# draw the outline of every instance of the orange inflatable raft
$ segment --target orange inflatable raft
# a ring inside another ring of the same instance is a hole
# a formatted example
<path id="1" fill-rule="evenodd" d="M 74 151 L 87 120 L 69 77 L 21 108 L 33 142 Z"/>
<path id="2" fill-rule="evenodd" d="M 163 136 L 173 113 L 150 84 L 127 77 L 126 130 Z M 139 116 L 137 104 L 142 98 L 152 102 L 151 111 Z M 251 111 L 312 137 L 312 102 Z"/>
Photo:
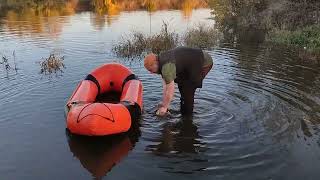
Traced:
<path id="1" fill-rule="evenodd" d="M 132 71 L 120 64 L 113 63 L 100 66 L 85 78 L 85 80 L 81 81 L 76 89 L 68 101 L 66 106 L 67 116 L 67 127 L 72 133 L 81 135 L 94 136 L 102 136 L 126 132 L 130 129 L 132 121 L 139 117 L 141 115 L 143 102 L 142 97 L 143 89 L 142 84 L 132 72 Z M 116 92 L 121 93 L 120 100 L 118 103 L 111 103 L 97 102 L 97 96 L 108 92 Z"/>

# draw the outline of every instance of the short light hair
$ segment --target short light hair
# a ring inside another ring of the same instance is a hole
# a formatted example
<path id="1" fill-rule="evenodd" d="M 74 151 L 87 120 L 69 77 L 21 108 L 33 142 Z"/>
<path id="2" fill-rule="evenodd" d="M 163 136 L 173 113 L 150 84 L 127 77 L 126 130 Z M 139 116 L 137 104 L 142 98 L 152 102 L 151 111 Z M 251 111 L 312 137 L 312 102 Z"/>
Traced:
<path id="1" fill-rule="evenodd" d="M 153 66 L 157 59 L 157 56 L 155 54 L 151 53 L 147 55 L 146 54 L 144 61 L 144 67 L 148 70 L 150 70 L 152 66 Z"/>

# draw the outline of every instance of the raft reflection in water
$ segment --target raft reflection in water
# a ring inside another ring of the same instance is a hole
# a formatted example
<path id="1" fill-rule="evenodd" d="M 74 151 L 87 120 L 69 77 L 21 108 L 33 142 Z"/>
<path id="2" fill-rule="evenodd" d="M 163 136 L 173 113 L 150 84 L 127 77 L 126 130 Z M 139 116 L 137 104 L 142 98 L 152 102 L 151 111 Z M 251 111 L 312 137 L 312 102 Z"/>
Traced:
<path id="1" fill-rule="evenodd" d="M 68 143 L 70 150 L 76 158 L 78 158 L 83 167 L 89 171 L 95 178 L 99 179 L 105 176 L 116 164 L 120 163 L 121 160 L 127 156 L 129 152 L 133 149 L 141 134 L 138 123 L 134 123 L 129 131 L 126 133 L 116 135 L 100 137 L 94 137 L 82 136 L 73 134 L 66 128 L 66 135 Z"/>

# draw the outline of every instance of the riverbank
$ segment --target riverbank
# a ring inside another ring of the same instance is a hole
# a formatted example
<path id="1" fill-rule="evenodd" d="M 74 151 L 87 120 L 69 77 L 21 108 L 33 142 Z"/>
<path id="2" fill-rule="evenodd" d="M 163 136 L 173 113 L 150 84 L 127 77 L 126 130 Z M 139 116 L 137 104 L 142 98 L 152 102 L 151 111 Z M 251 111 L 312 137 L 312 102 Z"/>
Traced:
<path id="1" fill-rule="evenodd" d="M 320 29 L 318 25 L 320 22 L 320 2 L 316 0 L 265 0 L 249 1 L 245 0 L 240 2 L 236 2 L 233 0 L 209 0 L 209 4 L 212 10 L 212 13 L 217 23 L 219 29 L 226 34 L 232 37 L 228 39 L 246 40 L 251 39 L 250 40 L 262 42 L 266 41 L 269 42 L 293 47 L 302 49 L 306 49 L 308 53 L 315 54 L 319 54 L 320 45 L 319 40 Z M 256 32 L 260 32 L 260 37 L 248 38 L 248 33 L 251 37 L 253 29 Z"/>
<path id="2" fill-rule="evenodd" d="M 320 57 L 320 26 L 318 25 L 312 25 L 310 26 L 306 26 L 306 27 L 291 31 L 287 30 L 275 30 L 271 31 L 269 35 L 267 37 L 267 41 L 279 44 L 281 44 L 289 46 L 293 46 L 299 49 L 299 50 L 311 55 L 309 56 L 314 58 L 314 56 Z"/>

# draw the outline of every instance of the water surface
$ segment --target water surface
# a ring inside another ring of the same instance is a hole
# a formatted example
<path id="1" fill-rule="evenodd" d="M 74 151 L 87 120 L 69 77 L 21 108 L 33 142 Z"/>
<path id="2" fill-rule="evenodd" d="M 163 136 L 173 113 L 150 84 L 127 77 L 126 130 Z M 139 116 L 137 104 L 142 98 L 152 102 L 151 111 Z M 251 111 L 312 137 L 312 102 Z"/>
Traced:
<path id="1" fill-rule="evenodd" d="M 293 50 L 267 45 L 252 45 L 237 43 L 224 43 L 208 51 L 215 61 L 214 69 L 210 72 L 204 82 L 204 87 L 196 92 L 195 111 L 193 117 L 182 117 L 179 112 L 179 94 L 177 90 L 172 106 L 172 116 L 168 118 L 159 118 L 155 117 L 156 105 L 161 97 L 161 77 L 150 75 L 143 67 L 142 61 L 129 61 L 115 57 L 111 50 L 112 44 L 116 43 L 122 34 L 135 30 L 151 34 L 159 31 L 163 20 L 170 22 L 170 28 L 182 33 L 188 28 L 200 22 L 214 24 L 209 9 L 197 9 L 187 16 L 180 10 L 165 10 L 152 12 L 142 11 L 121 12 L 115 15 L 99 15 L 85 11 L 65 15 L 29 17 L 9 12 L 0 18 L 0 53 L 9 57 L 12 66 L 12 51 L 16 51 L 17 72 L 10 70 L 7 75 L 1 64 L 0 73 L 0 123 L 1 149 L 0 168 L 1 179 L 89 179 L 94 177 L 108 179 L 300 179 L 315 179 L 319 177 L 320 153 L 319 125 L 320 121 L 320 63 L 300 59 Z M 93 139 L 81 138 L 70 135 L 65 129 L 64 105 L 79 81 L 85 77 L 93 68 L 107 62 L 120 62 L 131 68 L 142 80 L 144 87 L 144 112 L 140 120 L 128 134 L 109 138 Z M 63 73 L 53 74 L 49 76 L 39 74 L 40 69 L 37 63 L 42 57 L 47 57 L 51 51 L 64 56 L 66 68 Z"/>

